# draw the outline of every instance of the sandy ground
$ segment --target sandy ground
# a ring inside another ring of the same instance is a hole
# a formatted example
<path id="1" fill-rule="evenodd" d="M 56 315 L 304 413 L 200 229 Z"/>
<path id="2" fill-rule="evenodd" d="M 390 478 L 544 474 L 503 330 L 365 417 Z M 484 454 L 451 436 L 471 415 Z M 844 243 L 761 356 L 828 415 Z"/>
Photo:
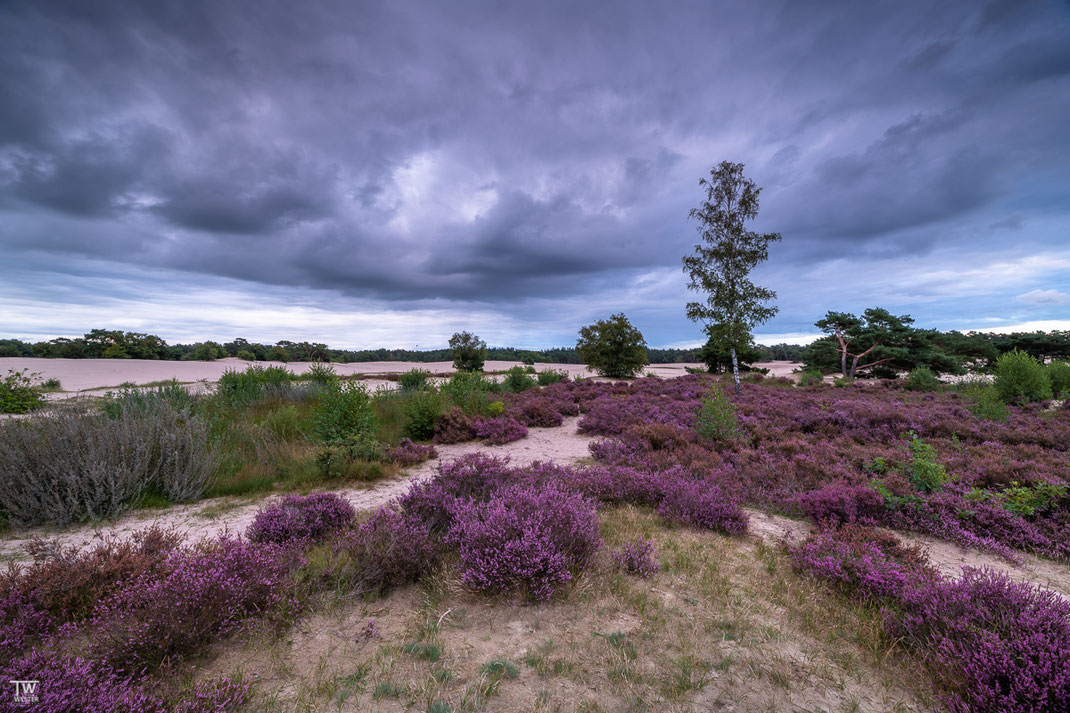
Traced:
<path id="1" fill-rule="evenodd" d="M 311 362 L 247 362 L 233 357 L 210 362 L 184 361 L 98 359 L 53 359 L 5 357 L 0 359 L 0 376 L 10 370 L 23 370 L 40 375 L 43 380 L 54 378 L 60 380 L 63 391 L 60 396 L 83 395 L 87 392 L 101 392 L 127 382 L 140 385 L 173 379 L 189 384 L 196 384 L 201 381 L 214 382 L 228 369 L 243 370 L 252 363 L 268 366 L 282 366 L 300 375 L 311 367 Z M 453 372 L 452 362 L 437 362 L 423 363 L 390 361 L 334 364 L 335 371 L 340 375 L 401 373 L 419 367 L 436 374 Z M 701 364 L 650 364 L 645 372 L 664 377 L 684 376 L 687 367 L 701 367 Z M 572 377 L 578 376 L 591 377 L 596 375 L 581 364 L 538 364 L 534 367 L 539 371 L 551 369 L 565 371 Z M 800 366 L 796 362 L 778 361 L 755 365 L 770 369 L 770 376 L 787 375 Z M 519 362 L 487 361 L 485 371 L 501 371 L 516 366 Z"/>

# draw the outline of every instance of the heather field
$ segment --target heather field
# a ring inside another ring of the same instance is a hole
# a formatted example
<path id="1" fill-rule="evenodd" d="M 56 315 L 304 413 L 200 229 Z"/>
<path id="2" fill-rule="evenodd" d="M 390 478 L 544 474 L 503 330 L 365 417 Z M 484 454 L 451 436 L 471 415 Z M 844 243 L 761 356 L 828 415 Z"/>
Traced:
<path id="1" fill-rule="evenodd" d="M 819 711 L 1063 711 L 1070 695 L 1070 410 L 1060 401 L 998 403 L 978 384 L 912 386 L 908 381 L 799 386 L 793 378 L 750 375 L 740 394 L 714 375 L 615 381 L 513 369 L 495 380 L 465 373 L 438 380 L 416 369 L 399 376 L 396 390 L 373 392 L 322 367 L 302 381 L 265 369 L 226 374 L 209 394 L 192 395 L 176 385 L 119 392 L 97 402 L 4 423 L 0 431 L 0 502 L 5 520 L 7 570 L 0 578 L 0 677 L 41 681 L 37 710 L 52 711 Z"/>

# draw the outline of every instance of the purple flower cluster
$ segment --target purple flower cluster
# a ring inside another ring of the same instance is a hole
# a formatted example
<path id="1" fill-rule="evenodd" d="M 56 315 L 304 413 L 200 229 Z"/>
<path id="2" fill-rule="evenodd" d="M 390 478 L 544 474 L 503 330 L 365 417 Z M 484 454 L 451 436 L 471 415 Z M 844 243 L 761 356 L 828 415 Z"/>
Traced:
<path id="1" fill-rule="evenodd" d="M 1070 603 L 1051 591 L 1009 579 L 1006 575 L 987 570 L 964 569 L 962 578 L 951 581 L 928 569 L 912 565 L 885 543 L 845 538 L 842 530 L 826 530 L 791 550 L 792 561 L 800 571 L 836 585 L 843 593 L 884 607 L 885 625 L 890 635 L 914 647 L 928 662 L 942 688 L 944 700 L 953 712 L 1065 712 L 1070 692 Z"/>
<path id="2" fill-rule="evenodd" d="M 412 515 L 393 508 L 385 507 L 376 511 L 370 519 L 355 529 L 344 531 L 334 543 L 335 552 L 347 555 L 347 561 L 335 575 L 345 586 L 361 593 L 380 592 L 392 587 L 415 581 L 434 566 L 438 560 L 431 534 L 425 524 Z"/>
<path id="3" fill-rule="evenodd" d="M 458 458 L 440 466 L 438 474 L 430 480 L 415 483 L 398 501 L 405 512 L 414 516 L 436 532 L 446 529 L 451 523 L 458 504 L 471 499 L 484 499 L 500 487 L 516 481 L 516 472 L 509 467 L 508 457 L 496 457 L 481 453 L 473 453 Z"/>
<path id="4" fill-rule="evenodd" d="M 287 496 L 259 511 L 245 534 L 251 542 L 285 544 L 314 542 L 322 539 L 326 534 L 349 524 L 355 516 L 355 510 L 348 501 L 334 493 L 320 492 L 303 496 L 299 495 Z"/>
<path id="5" fill-rule="evenodd" d="M 456 547 L 462 563 L 461 579 L 470 587 L 485 592 L 508 592 L 520 588 L 533 600 L 547 600 L 578 571 L 589 563 L 601 545 L 599 521 L 594 505 L 581 496 L 549 483 L 540 487 L 517 485 L 501 489 L 484 501 L 470 500 L 459 509 L 446 539 Z"/>
<path id="6" fill-rule="evenodd" d="M 648 578 L 658 571 L 659 567 L 653 556 L 654 548 L 653 541 L 639 538 L 627 543 L 612 553 L 612 560 L 617 568 L 630 574 L 634 574 L 642 578 Z"/>
<path id="7" fill-rule="evenodd" d="M 437 457 L 437 452 L 433 445 L 425 445 L 415 443 L 408 438 L 403 438 L 399 442 L 397 446 L 387 452 L 386 459 L 396 463 L 401 466 L 411 466 Z"/>
<path id="8" fill-rule="evenodd" d="M 521 439 L 528 435 L 528 430 L 526 426 L 510 417 L 479 419 L 475 422 L 476 435 L 490 445 L 500 445 Z"/>
<path id="9" fill-rule="evenodd" d="M 272 544 L 252 544 L 243 540 L 222 536 L 195 548 L 175 551 L 169 558 L 163 572 L 149 572 L 126 582 L 111 595 L 99 603 L 90 619 L 77 628 L 91 640 L 90 652 L 93 657 L 108 661 L 118 670 L 130 673 L 165 664 L 222 637 L 252 617 L 284 617 L 300 607 L 293 594 L 292 574 L 301 561 L 294 549 Z"/>
<path id="10" fill-rule="evenodd" d="M 728 495 L 717 485 L 710 482 L 678 480 L 675 487 L 666 491 L 657 511 L 667 520 L 691 525 L 705 529 L 714 530 L 730 534 L 744 534 L 747 529 L 748 517 L 735 498 Z"/>

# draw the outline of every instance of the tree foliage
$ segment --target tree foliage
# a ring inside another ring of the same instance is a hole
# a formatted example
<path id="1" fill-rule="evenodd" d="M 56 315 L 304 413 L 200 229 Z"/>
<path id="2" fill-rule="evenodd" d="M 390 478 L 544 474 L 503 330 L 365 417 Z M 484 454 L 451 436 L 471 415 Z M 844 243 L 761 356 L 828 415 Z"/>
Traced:
<path id="1" fill-rule="evenodd" d="M 749 278 L 750 272 L 768 257 L 768 244 L 781 240 L 779 233 L 760 234 L 746 228 L 746 222 L 758 216 L 760 188 L 743 175 L 744 164 L 724 161 L 710 171 L 710 177 L 700 179 L 700 185 L 706 192 L 706 198 L 699 207 L 691 210 L 689 217 L 697 220 L 701 242 L 695 245 L 694 253 L 683 258 L 683 271 L 689 275 L 688 289 L 704 294 L 706 299 L 687 303 L 687 318 L 708 325 L 722 325 L 732 359 L 737 392 L 741 387 L 736 363 L 738 357 L 736 345 L 742 343 L 753 328 L 766 322 L 779 310 L 768 303 L 776 298 L 775 291 L 755 285 Z"/>
<path id="2" fill-rule="evenodd" d="M 732 369 L 732 349 L 735 348 L 739 369 L 748 370 L 751 364 L 762 360 L 763 352 L 754 343 L 753 338 L 749 331 L 744 329 L 731 329 L 725 324 L 714 324 L 706 328 L 708 340 L 699 351 L 699 357 L 711 373 L 722 373 Z"/>
<path id="3" fill-rule="evenodd" d="M 874 307 L 865 310 L 861 317 L 845 312 L 830 311 L 814 324 L 827 335 L 808 346 L 804 361 L 808 368 L 818 369 L 824 372 L 839 371 L 844 378 L 854 378 L 859 375 L 894 377 L 901 371 L 911 371 L 919 367 L 926 367 L 935 375 L 946 373 L 964 374 L 963 359 L 945 351 L 941 332 L 913 328 L 914 319 L 908 315 L 894 315 L 884 308 Z"/>
<path id="4" fill-rule="evenodd" d="M 477 336 L 466 331 L 453 334 L 449 341 L 454 367 L 461 371 L 482 371 L 486 358 L 486 343 Z"/>
<path id="5" fill-rule="evenodd" d="M 625 378 L 637 376 L 648 362 L 648 356 L 645 339 L 640 331 L 634 327 L 623 313 L 619 313 L 609 318 L 581 328 L 576 348 L 584 364 L 606 377 Z"/>

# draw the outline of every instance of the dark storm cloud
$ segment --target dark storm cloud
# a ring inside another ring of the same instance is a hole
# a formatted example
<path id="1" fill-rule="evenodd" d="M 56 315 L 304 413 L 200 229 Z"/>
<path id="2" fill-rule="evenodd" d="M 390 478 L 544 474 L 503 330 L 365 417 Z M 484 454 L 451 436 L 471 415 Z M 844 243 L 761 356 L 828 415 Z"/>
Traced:
<path id="1" fill-rule="evenodd" d="M 691 7 L 645 3 L 230 3 L 10 2 L 0 12 L 0 242 L 7 250 L 37 251 L 281 285 L 323 288 L 396 300 L 504 300 L 589 292 L 630 272 L 676 266 L 695 238 L 685 216 L 701 197 L 696 182 L 719 159 L 743 161 L 765 191 L 760 226 L 785 234 L 782 256 L 817 263 L 850 248 L 864 255 L 922 251 L 964 240 L 1004 240 L 991 226 L 1013 218 L 1028 227 L 1033 200 L 1055 211 L 1070 182 L 1065 116 L 1070 115 L 1070 47 L 1065 12 L 1047 2 L 962 3 L 714 3 Z"/>

